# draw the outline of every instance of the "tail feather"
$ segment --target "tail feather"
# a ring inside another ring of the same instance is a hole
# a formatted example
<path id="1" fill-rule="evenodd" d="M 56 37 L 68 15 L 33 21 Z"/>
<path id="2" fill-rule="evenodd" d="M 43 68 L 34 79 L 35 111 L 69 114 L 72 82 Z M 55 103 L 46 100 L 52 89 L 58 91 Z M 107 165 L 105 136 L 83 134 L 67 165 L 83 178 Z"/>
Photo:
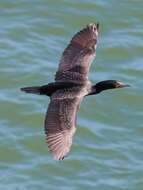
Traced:
<path id="1" fill-rule="evenodd" d="M 40 94 L 40 87 L 39 86 L 35 86 L 33 87 L 27 87 L 21 88 L 21 91 L 25 91 L 27 93 Z"/>

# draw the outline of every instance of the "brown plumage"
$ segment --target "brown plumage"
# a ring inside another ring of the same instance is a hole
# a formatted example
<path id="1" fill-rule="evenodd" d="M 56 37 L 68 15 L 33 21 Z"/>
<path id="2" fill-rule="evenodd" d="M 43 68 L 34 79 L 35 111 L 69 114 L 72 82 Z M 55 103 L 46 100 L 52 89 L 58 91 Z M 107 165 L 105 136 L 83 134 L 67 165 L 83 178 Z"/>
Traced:
<path id="1" fill-rule="evenodd" d="M 90 66 L 95 56 L 95 47 L 96 49 L 98 30 L 99 24 L 90 24 L 84 29 L 76 34 L 72 39 L 70 43 L 66 49 L 65 50 L 63 54 L 60 62 L 58 71 L 57 71 L 55 80 L 58 81 L 68 81 L 72 80 L 72 82 L 76 81 L 79 82 L 83 82 L 83 80 L 87 80 L 88 78 L 88 74 Z"/>
<path id="2" fill-rule="evenodd" d="M 45 126 L 45 131 L 47 135 L 46 139 L 50 150 L 56 160 L 63 159 L 68 153 L 72 144 L 72 137 L 76 130 L 76 125 L 77 113 L 81 102 L 84 95 L 87 94 L 87 89 L 84 93 L 84 85 L 82 90 L 79 86 L 69 89 L 62 89 L 54 93 L 51 97 L 51 101 L 46 115 Z M 82 83 L 88 79 L 88 73 L 91 63 L 95 56 L 95 50 L 97 41 L 98 29 L 98 24 L 91 24 L 81 31 L 74 36 L 68 46 L 65 50 L 60 61 L 59 68 L 56 74 L 56 79 L 55 77 L 56 82 L 62 81 Z"/>
<path id="3" fill-rule="evenodd" d="M 59 160 L 64 158 L 70 150 L 72 143 L 72 137 L 76 131 L 76 127 L 77 113 L 79 109 L 82 100 L 84 96 L 92 95 L 99 93 L 104 90 L 123 87 L 128 86 L 114 80 L 109 80 L 100 82 L 93 86 L 88 79 L 88 74 L 90 66 L 95 56 L 95 51 L 97 43 L 97 39 L 99 24 L 94 23 L 89 25 L 81 31 L 76 34 L 72 39 L 70 43 L 63 53 L 59 66 L 58 70 L 55 77 L 55 82 L 47 85 L 34 87 L 29 87 L 21 88 L 22 91 L 29 93 L 33 93 L 37 94 L 50 96 L 50 104 L 46 114 L 45 125 L 46 140 L 48 144 L 49 149 L 53 156 L 55 160 Z"/>

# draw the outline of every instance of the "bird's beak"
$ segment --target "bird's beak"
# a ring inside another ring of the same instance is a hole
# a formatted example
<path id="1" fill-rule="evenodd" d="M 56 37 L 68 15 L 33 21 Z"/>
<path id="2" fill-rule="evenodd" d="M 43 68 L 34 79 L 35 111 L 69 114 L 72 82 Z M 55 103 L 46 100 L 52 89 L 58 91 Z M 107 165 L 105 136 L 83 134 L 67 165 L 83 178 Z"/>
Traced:
<path id="1" fill-rule="evenodd" d="M 132 87 L 128 84 L 125 84 L 121 82 L 117 82 L 116 87 L 117 88 L 130 87 Z"/>

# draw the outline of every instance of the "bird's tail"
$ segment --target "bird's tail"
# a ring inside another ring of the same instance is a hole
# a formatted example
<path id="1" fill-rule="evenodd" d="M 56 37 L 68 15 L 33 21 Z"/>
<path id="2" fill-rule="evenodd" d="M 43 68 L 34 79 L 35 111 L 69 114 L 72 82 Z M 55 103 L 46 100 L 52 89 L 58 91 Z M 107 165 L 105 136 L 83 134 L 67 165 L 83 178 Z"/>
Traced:
<path id="1" fill-rule="evenodd" d="M 40 86 L 35 86 L 31 87 L 27 87 L 21 88 L 21 91 L 25 91 L 27 93 L 40 94 Z"/>

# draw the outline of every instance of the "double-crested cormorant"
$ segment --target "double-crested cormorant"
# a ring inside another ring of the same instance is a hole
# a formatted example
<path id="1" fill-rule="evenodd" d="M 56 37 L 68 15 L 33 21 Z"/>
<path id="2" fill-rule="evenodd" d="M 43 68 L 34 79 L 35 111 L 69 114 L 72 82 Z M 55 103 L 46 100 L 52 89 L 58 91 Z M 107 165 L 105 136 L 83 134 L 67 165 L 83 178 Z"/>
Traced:
<path id="1" fill-rule="evenodd" d="M 95 51 L 97 43 L 97 40 L 99 25 L 98 23 L 94 23 L 89 25 L 74 36 L 68 46 L 64 51 L 62 57 L 60 61 L 59 67 L 55 77 L 55 82 L 42 86 L 20 88 L 27 93 L 32 93 L 42 95 L 46 95 L 50 97 L 50 104 L 46 114 L 45 125 L 46 140 L 48 144 L 49 149 L 53 156 L 55 160 L 59 160 L 64 158 L 69 152 L 72 144 L 72 137 L 76 130 L 76 125 L 77 113 L 79 109 L 82 100 L 84 96 L 86 96 L 100 93 L 104 90 L 125 87 L 129 86 L 115 80 L 109 80 L 100 82 L 93 86 L 88 79 L 88 74 L 90 66 L 95 56 Z"/>

